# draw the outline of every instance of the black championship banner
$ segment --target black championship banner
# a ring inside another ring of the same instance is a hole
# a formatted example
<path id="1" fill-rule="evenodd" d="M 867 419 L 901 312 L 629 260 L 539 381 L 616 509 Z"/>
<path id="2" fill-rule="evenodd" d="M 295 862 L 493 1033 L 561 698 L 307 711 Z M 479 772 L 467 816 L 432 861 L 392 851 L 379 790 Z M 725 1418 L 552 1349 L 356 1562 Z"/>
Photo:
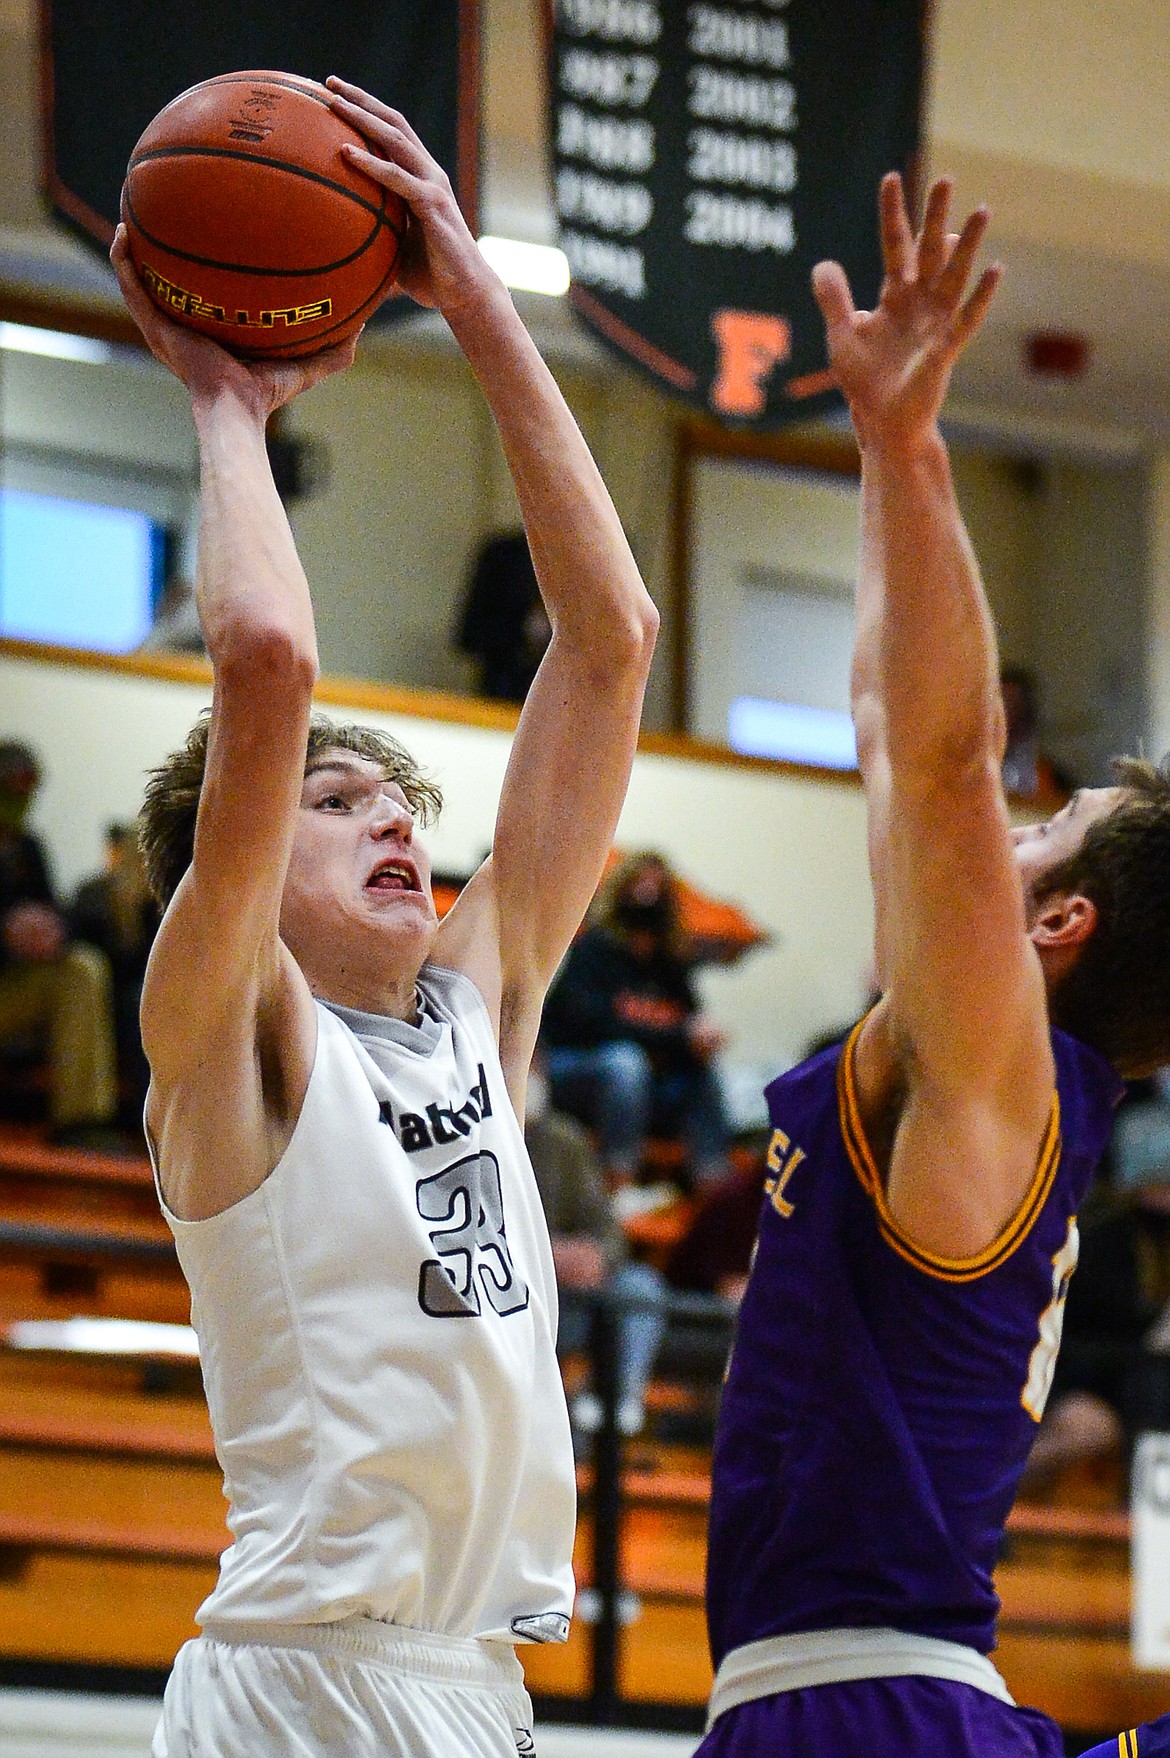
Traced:
<path id="1" fill-rule="evenodd" d="M 881 279 L 876 203 L 879 179 L 888 169 L 909 170 L 917 147 L 924 54 L 922 0 L 555 0 L 551 50 L 551 129 L 560 242 L 571 267 L 573 304 L 591 329 L 666 386 L 723 420 L 764 427 L 809 417 L 815 407 L 786 397 L 787 380 L 825 365 L 823 326 L 810 289 L 810 268 L 825 256 L 843 262 L 859 304 L 872 305 Z"/>
<path id="2" fill-rule="evenodd" d="M 267 0 L 41 0 L 42 184 L 55 211 L 107 251 L 118 219 L 120 191 L 130 151 L 153 116 L 181 91 L 216 74 L 245 69 L 288 71 L 319 80 L 338 73 L 402 111 L 451 177 L 464 213 L 477 231 L 479 49 L 477 0 L 313 0 L 283 7 Z M 418 310 L 411 300 L 397 297 L 380 307 L 375 323 Z"/>

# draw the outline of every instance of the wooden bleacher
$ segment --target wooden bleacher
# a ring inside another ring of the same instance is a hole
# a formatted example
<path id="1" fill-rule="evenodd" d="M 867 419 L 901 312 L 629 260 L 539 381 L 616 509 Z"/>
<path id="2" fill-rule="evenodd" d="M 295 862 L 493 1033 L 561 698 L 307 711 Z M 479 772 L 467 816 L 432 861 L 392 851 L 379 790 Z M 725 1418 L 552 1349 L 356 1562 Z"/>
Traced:
<path id="1" fill-rule="evenodd" d="M 170 1233 L 160 1213 L 148 1160 L 51 1148 L 36 1129 L 0 1125 L 0 1325 L 19 1318 L 58 1318 L 77 1312 L 171 1323 L 189 1322 L 189 1296 L 174 1254 Z"/>
<path id="2" fill-rule="evenodd" d="M 186 1375 L 187 1390 L 163 1393 L 144 1390 L 142 1362 L 18 1352 L 0 1346 L 0 1657 L 136 1667 L 167 1667 L 180 1643 L 194 1632 L 193 1611 L 215 1582 L 217 1558 L 227 1540 L 224 1499 L 207 1416 L 196 1376 Z"/>
<path id="3" fill-rule="evenodd" d="M 0 1658 L 163 1668 L 194 1629 L 193 1613 L 214 1584 L 217 1555 L 228 1541 L 221 1481 L 197 1373 L 192 1366 L 14 1350 L 3 1341 L 13 1321 L 77 1314 L 186 1322 L 189 1307 L 145 1163 L 51 1151 L 31 1131 L 0 1131 Z M 998 1661 L 1015 1695 L 1080 1730 L 1117 1728 L 1164 1713 L 1170 1704 L 1170 1676 L 1136 1671 L 1130 1659 L 1128 1525 L 1118 1475 L 1054 1501 L 1016 1508 L 998 1581 L 1004 1604 Z M 649 1439 L 625 1443 L 622 1566 L 625 1585 L 638 1599 L 638 1615 L 623 1633 L 620 1689 L 628 1699 L 700 1707 L 711 1683 L 701 1603 L 710 1460 L 703 1449 Z M 522 1650 L 530 1689 L 543 1697 L 584 1696 L 590 1684 L 589 1629 L 578 1620 L 567 1646 Z M 580 1584 L 590 1584 L 592 1473 L 583 1466 L 576 1566 Z"/>
<path id="4" fill-rule="evenodd" d="M 120 1225 L 136 1236 L 165 1241 L 171 1237 L 159 1209 L 149 1162 L 145 1157 L 118 1156 L 54 1148 L 33 1128 L 0 1124 L 0 1219 L 58 1224 L 85 1231 L 89 1226 Z"/>
<path id="5" fill-rule="evenodd" d="M 198 1375 L 190 1366 L 17 1351 L 0 1344 L 0 1658 L 162 1668 L 194 1629 L 192 1612 L 214 1583 L 217 1558 L 227 1539 L 221 1481 Z M 35 1127 L 0 1126 L 0 1334 L 20 1320 L 57 1320 L 83 1315 L 187 1324 L 190 1302 L 155 1195 L 148 1161 L 52 1148 Z"/>

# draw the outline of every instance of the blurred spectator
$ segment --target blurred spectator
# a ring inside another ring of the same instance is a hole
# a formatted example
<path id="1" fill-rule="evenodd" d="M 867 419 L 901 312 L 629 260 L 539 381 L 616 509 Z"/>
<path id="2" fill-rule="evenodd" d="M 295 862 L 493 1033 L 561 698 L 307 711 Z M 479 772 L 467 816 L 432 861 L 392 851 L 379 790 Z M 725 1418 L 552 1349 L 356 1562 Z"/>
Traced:
<path id="1" fill-rule="evenodd" d="M 70 941 L 68 925 L 54 898 L 42 844 L 24 825 L 41 775 L 35 752 L 15 740 L 0 742 L 0 1053 L 33 1049 L 43 1058 L 47 1047 L 50 1119 L 58 1142 L 89 1147 L 116 1147 L 111 1129 L 116 1109 L 115 1053 L 109 964 L 97 949 Z"/>
<path id="2" fill-rule="evenodd" d="M 667 1294 L 663 1278 L 653 1266 L 632 1261 L 624 1234 L 616 1221 L 593 1144 L 579 1122 L 550 1108 L 548 1083 L 538 1055 L 528 1079 L 524 1134 L 549 1228 L 558 1287 L 565 1292 L 602 1290 L 638 1303 L 638 1309 L 622 1314 L 618 1328 L 618 1425 L 623 1434 L 637 1433 L 643 1425 L 645 1391 L 665 1326 L 662 1306 Z M 567 1300 L 561 1306 L 558 1348 L 565 1353 L 575 1353 L 588 1347 L 591 1313 Z M 593 1390 L 576 1395 L 571 1406 L 575 1428 L 588 1432 L 600 1427 L 601 1407 Z"/>
<path id="3" fill-rule="evenodd" d="M 486 697 L 522 704 L 551 637 L 551 626 L 540 595 L 526 536 L 520 531 L 493 536 L 483 543 L 472 572 L 456 636 L 458 648 L 479 661 L 478 692 Z"/>
<path id="4" fill-rule="evenodd" d="M 67 916 L 74 937 L 100 949 L 107 957 L 112 975 L 119 1090 L 124 1102 L 126 1124 L 139 1129 L 150 1076 L 142 1044 L 138 1014 L 147 961 L 160 918 L 158 907 L 150 895 L 134 828 L 113 822 L 106 827 L 104 870 L 80 884 Z"/>
<path id="5" fill-rule="evenodd" d="M 596 1134 L 607 1177 L 613 1186 L 629 1183 L 637 1171 L 650 1130 L 680 1133 L 690 1153 L 692 1175 L 700 1185 L 725 1175 L 728 1135 L 721 1090 L 710 1060 L 723 1043 L 722 1033 L 700 1011 L 681 944 L 674 878 L 664 858 L 646 851 L 624 859 L 601 887 L 591 924 L 572 947 L 545 1003 L 542 1030 L 553 1102 L 588 1125 Z"/>
<path id="6" fill-rule="evenodd" d="M 702 1193 L 684 1232 L 672 1248 L 665 1264 L 665 1277 L 670 1286 L 682 1292 L 716 1294 L 738 1304 L 745 1290 L 758 1229 L 766 1169 L 764 1160 L 767 1138 L 763 1137 L 750 1161 L 735 1168 L 727 1178 Z"/>
<path id="7" fill-rule="evenodd" d="M 1027 667 L 1006 665 L 1001 671 L 1000 682 L 1006 725 L 1006 744 L 1002 771 L 1005 791 L 1025 799 L 1044 797 L 1071 790 L 1073 783 L 1067 775 L 1060 771 L 1041 747 L 1039 720 L 1039 687 L 1034 674 Z"/>

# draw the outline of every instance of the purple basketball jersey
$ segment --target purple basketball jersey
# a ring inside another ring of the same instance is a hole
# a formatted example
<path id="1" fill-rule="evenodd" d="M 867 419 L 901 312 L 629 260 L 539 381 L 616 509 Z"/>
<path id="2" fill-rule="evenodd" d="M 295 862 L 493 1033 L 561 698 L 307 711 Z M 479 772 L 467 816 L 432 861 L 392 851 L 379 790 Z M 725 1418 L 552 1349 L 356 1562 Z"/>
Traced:
<path id="1" fill-rule="evenodd" d="M 1004 1526 L 1051 1381 L 1068 1280 L 1077 1257 L 1075 1214 L 1110 1132 L 1120 1081 L 1100 1056 L 1060 1032 L 1052 1033 L 1057 1078 L 1051 1118 L 1030 1191 L 1001 1238 L 969 1261 L 937 1258 L 915 1247 L 892 1218 L 858 1112 L 853 1075 L 857 1030 L 843 1048 L 829 1049 L 773 1083 L 767 1093 L 773 1132 L 756 1257 L 742 1308 L 721 1410 L 714 1457 L 707 1586 L 710 1641 L 716 1667 L 729 1650 L 766 1637 L 806 1631 L 884 1627 L 992 1651 L 999 1603 L 991 1581 Z"/>

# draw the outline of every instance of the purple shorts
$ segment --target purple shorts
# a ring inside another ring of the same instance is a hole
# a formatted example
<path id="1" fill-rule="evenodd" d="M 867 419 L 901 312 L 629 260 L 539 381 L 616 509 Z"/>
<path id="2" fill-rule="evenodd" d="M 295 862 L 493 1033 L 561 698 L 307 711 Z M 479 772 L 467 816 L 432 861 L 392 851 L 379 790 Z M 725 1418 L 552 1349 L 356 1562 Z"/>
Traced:
<path id="1" fill-rule="evenodd" d="M 1154 1721 L 1126 1731 L 1083 1754 L 1083 1758 L 1170 1758 L 1170 1714 Z"/>
<path id="2" fill-rule="evenodd" d="M 1064 1758 L 1064 1741 L 1056 1724 L 1039 1711 L 1013 1707 L 969 1684 L 913 1676 L 843 1682 L 784 1692 L 739 1705 L 723 1713 L 697 1750 L 694 1758 L 918 1758 Z"/>

